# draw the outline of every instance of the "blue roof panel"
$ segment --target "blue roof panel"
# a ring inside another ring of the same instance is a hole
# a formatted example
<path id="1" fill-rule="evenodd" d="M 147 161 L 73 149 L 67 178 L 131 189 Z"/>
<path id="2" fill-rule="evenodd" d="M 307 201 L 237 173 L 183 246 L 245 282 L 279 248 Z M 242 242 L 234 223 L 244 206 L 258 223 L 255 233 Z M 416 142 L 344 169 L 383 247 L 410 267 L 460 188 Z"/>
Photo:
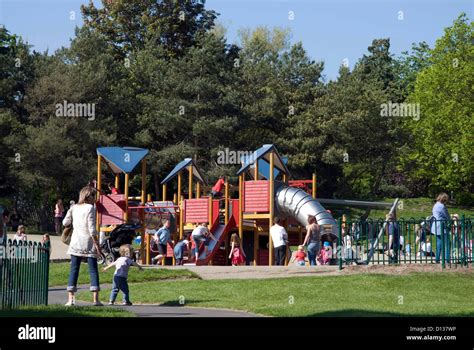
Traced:
<path id="1" fill-rule="evenodd" d="M 197 178 L 201 183 L 205 183 L 205 182 L 201 174 L 195 164 L 192 158 L 185 158 L 184 160 L 177 164 L 161 183 L 162 184 L 164 184 L 168 182 L 174 178 L 179 172 L 186 168 L 190 165 L 193 165 L 193 176 Z"/>
<path id="2" fill-rule="evenodd" d="M 243 161 L 243 165 L 236 174 L 239 175 L 253 166 L 256 160 L 264 159 L 268 163 L 267 155 L 270 151 L 274 151 L 275 155 L 275 166 L 276 170 L 282 171 L 289 175 L 289 172 L 286 166 L 286 163 L 283 161 L 276 148 L 273 144 L 265 144 L 260 148 L 255 151 L 252 156 L 246 157 Z"/>
<path id="3" fill-rule="evenodd" d="M 97 154 L 103 157 L 108 164 L 115 173 L 131 173 L 140 161 L 149 153 L 148 149 L 137 148 L 133 147 L 98 147 L 97 150 Z"/>

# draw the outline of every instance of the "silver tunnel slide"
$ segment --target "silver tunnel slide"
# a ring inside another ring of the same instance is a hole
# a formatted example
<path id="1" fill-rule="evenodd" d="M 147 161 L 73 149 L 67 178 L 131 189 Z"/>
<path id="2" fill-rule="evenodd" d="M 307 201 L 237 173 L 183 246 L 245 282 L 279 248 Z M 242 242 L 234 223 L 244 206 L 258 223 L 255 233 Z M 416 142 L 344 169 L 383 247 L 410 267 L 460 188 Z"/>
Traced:
<path id="1" fill-rule="evenodd" d="M 333 241 L 337 239 L 337 232 L 336 221 L 328 211 L 316 200 L 310 195 L 303 190 L 298 188 L 288 186 L 282 183 L 275 182 L 275 208 L 278 215 L 284 218 L 292 217 L 296 219 L 300 225 L 305 226 L 308 224 L 308 216 L 315 216 L 317 223 L 321 226 L 322 232 L 322 239 L 325 240 Z"/>

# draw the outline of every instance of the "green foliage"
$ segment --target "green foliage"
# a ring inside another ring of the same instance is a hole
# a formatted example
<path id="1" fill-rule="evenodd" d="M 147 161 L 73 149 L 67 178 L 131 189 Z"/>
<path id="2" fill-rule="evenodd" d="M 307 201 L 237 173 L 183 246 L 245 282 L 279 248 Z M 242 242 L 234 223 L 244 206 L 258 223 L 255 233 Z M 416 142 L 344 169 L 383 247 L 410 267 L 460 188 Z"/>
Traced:
<path id="1" fill-rule="evenodd" d="M 156 269 L 154 268 L 150 269 L 146 268 L 141 271 L 134 267 L 132 267 L 129 276 L 129 283 L 135 283 L 151 281 L 184 279 L 198 279 L 199 277 L 194 273 L 188 270 L 182 269 L 170 269 L 162 268 Z M 49 272 L 49 286 L 62 286 L 68 278 L 70 271 L 70 263 L 50 263 Z M 86 264 L 83 264 L 80 270 L 78 280 L 78 284 L 84 284 L 88 283 L 90 278 Z M 104 283 L 111 283 L 112 281 L 115 270 L 112 268 L 104 272 L 100 270 L 100 280 Z"/>
<path id="2" fill-rule="evenodd" d="M 340 275 L 330 275 L 284 278 L 217 280 L 197 280 L 150 282 L 130 285 L 130 292 L 134 302 L 170 305 L 178 305 L 183 295 L 187 306 L 221 308 L 246 311 L 262 315 L 280 317 L 317 317 L 326 316 L 339 317 L 356 316 L 360 317 L 387 316 L 397 317 L 432 316 L 444 317 L 449 316 L 472 317 L 474 313 L 474 305 L 471 301 L 472 273 L 428 272 L 401 275 L 396 273 L 390 274 L 365 273 Z M 433 297 L 433 291 L 439 289 L 441 285 L 445 292 L 442 299 Z M 82 300 L 90 300 L 90 293 L 80 292 L 77 297 Z M 407 302 L 402 304 L 396 303 L 401 294 Z M 289 296 L 293 296 L 294 303 L 289 302 Z M 321 294 L 321 287 L 325 292 Z"/>
<path id="3" fill-rule="evenodd" d="M 204 9 L 205 1 L 191 0 L 158 0 L 110 1 L 102 1 L 102 8 L 96 8 L 92 0 L 86 5 L 81 6 L 85 26 L 95 29 L 114 49 L 121 58 L 126 57 L 129 53 L 138 51 L 145 48 L 147 44 L 154 46 L 161 46 L 168 56 L 182 56 L 187 49 L 195 44 L 199 35 L 203 34 L 212 28 L 217 15 L 215 11 Z"/>
<path id="4" fill-rule="evenodd" d="M 430 189 L 432 193 L 441 190 L 473 190 L 474 162 L 472 151 L 474 147 L 474 92 L 472 74 L 474 70 L 473 23 L 469 21 L 465 15 L 461 15 L 454 23 L 452 27 L 446 28 L 444 36 L 437 40 L 435 47 L 430 52 L 431 65 L 420 72 L 417 77 L 414 90 L 409 97 L 409 101 L 421 104 L 421 118 L 417 120 L 407 119 L 405 125 L 411 132 L 411 137 L 406 150 L 402 157 L 403 162 L 414 178 L 430 178 Z"/>
<path id="5" fill-rule="evenodd" d="M 217 153 L 225 148 L 235 151 L 252 151 L 266 143 L 276 144 L 283 155 L 288 155 L 293 178 L 308 178 L 317 171 L 319 195 L 326 197 L 372 198 L 378 196 L 414 196 L 441 189 L 472 193 L 473 175 L 473 117 L 472 74 L 473 68 L 472 27 L 465 15 L 461 16 L 432 49 L 422 42 L 396 59 L 390 52 L 390 40 L 386 38 L 375 39 L 351 71 L 342 66 L 337 80 L 326 82 L 323 77 L 324 63 L 311 60 L 301 42 L 291 43 L 288 29 L 260 27 L 240 30 L 240 46 L 227 44 L 224 27 L 213 24 L 218 14 L 205 8 L 203 1 L 139 0 L 135 1 L 105 1 L 99 9 L 92 1 L 81 7 L 85 24 L 78 29 L 70 45 L 51 54 L 34 52 L 18 37 L 0 28 L 0 196 L 11 196 L 49 209 L 56 198 L 76 199 L 77 191 L 95 175 L 95 147 L 111 145 L 146 147 L 150 149 L 147 183 L 149 193 L 160 192 L 160 181 L 176 163 L 186 157 L 193 157 L 210 183 L 220 175 L 234 175 L 238 164 L 217 164 Z M 419 121 L 381 116 L 381 104 L 405 101 L 421 103 L 422 116 Z M 56 116 L 57 105 L 65 102 L 95 105 L 94 119 Z M 132 188 L 140 182 L 132 176 Z M 454 153 L 459 161 L 452 162 Z"/>

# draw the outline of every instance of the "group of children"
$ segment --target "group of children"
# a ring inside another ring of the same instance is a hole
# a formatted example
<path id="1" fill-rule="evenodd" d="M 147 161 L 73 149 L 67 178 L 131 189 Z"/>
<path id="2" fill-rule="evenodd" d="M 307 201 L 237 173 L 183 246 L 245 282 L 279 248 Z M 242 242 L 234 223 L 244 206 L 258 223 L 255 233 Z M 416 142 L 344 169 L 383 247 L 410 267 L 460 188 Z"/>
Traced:
<path id="1" fill-rule="evenodd" d="M 27 242 L 27 240 L 26 227 L 23 225 L 19 225 L 15 234 L 13 238 L 13 241 L 20 242 Z M 50 238 L 49 234 L 44 234 L 41 243 L 46 246 L 45 247 L 51 251 L 51 245 Z"/>
<path id="2" fill-rule="evenodd" d="M 322 249 L 320 249 L 316 259 L 318 265 L 329 265 L 333 256 L 333 249 L 330 242 L 324 241 Z M 307 255 L 305 251 L 305 245 L 299 245 L 297 250 L 290 260 L 290 262 L 294 262 L 295 265 L 300 266 L 306 266 L 306 261 Z"/>
<path id="3" fill-rule="evenodd" d="M 170 227 L 172 223 L 168 219 L 164 221 L 163 226 L 154 232 L 152 240 L 152 250 L 158 253 L 152 260 L 153 264 L 158 263 L 159 265 L 166 256 L 167 248 L 167 244 L 172 245 L 176 265 L 183 265 L 186 251 L 188 252 L 188 261 L 192 260 L 194 254 L 194 261 L 197 261 L 202 253 L 200 247 L 204 248 L 204 256 L 208 255 L 208 247 L 211 240 L 217 241 L 216 237 L 209 231 L 207 222 L 198 224 L 191 233 L 187 233 L 182 239 L 175 243 L 171 238 Z M 244 265 L 246 258 L 245 252 L 243 251 L 241 241 L 238 235 L 236 233 L 232 234 L 230 242 L 231 246 L 229 257 L 233 266 Z"/>

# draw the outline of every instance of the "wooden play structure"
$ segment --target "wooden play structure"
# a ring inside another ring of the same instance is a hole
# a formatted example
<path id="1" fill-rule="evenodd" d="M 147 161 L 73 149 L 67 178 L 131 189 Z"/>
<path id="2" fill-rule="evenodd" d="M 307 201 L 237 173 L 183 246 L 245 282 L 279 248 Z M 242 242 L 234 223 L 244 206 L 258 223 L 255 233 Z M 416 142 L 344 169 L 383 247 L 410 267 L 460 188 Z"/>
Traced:
<path id="1" fill-rule="evenodd" d="M 97 181 L 96 185 L 97 193 L 97 207 L 96 228 L 98 232 L 104 233 L 108 233 L 117 225 L 129 222 L 133 219 L 130 215 L 130 209 L 129 205 L 130 201 L 138 201 L 139 204 L 144 205 L 146 201 L 146 156 L 150 152 L 146 149 L 131 147 L 101 147 L 97 149 Z M 130 179 L 130 175 L 139 163 L 141 166 L 141 190 L 139 196 L 130 196 L 129 191 Z M 112 172 L 114 178 L 113 185 L 119 193 L 115 194 L 109 193 L 104 189 L 103 182 L 104 178 L 103 173 L 103 164 Z M 123 177 L 123 191 L 120 190 L 121 177 Z M 142 241 L 141 251 L 145 250 Z M 144 219 L 135 218 L 136 222 Z M 138 214 L 143 216 L 143 213 Z"/>
<path id="2" fill-rule="evenodd" d="M 154 200 L 146 192 L 146 156 L 149 150 L 129 147 L 103 147 L 97 149 L 98 159 L 97 186 L 99 190 L 97 201 L 97 229 L 104 233 L 110 232 L 115 226 L 124 223 L 136 223 L 141 237 L 140 256 L 143 264 L 150 264 L 152 256 L 156 253 L 151 246 L 151 236 L 160 226 L 163 219 L 169 219 L 171 223 L 172 238 L 175 242 L 189 234 L 199 223 L 206 223 L 216 239 L 209 243 L 207 256 L 203 252 L 197 261 L 185 261 L 197 265 L 227 265 L 230 233 L 235 232 L 239 234 L 247 257 L 247 263 L 254 265 L 273 265 L 273 246 L 269 231 L 274 216 L 278 215 L 284 218 L 284 224 L 289 234 L 290 245 L 299 245 L 302 241 L 302 236 L 307 215 L 315 215 L 319 223 L 327 229 L 328 234 L 334 231 L 335 222 L 331 215 L 315 201 L 316 193 L 316 175 L 310 180 L 289 180 L 290 173 L 286 165 L 288 158 L 282 158 L 273 144 L 263 146 L 242 162 L 242 166 L 237 173 L 239 181 L 237 198 L 231 198 L 228 179 L 226 178 L 222 198 L 215 199 L 208 193 L 204 193 L 206 182 L 196 164 L 192 158 L 186 158 L 175 166 L 162 182 L 162 198 Z M 130 174 L 141 162 L 141 190 L 139 196 L 130 196 L 129 191 Z M 105 193 L 103 183 L 104 177 L 102 171 L 104 163 L 114 176 L 114 187 L 119 190 L 118 194 Z M 167 259 L 163 259 L 162 263 L 174 264 L 173 250 L 170 244 L 167 251 Z M 170 187 L 174 188 L 174 193 L 168 198 Z M 120 185 L 123 176 L 123 193 Z M 292 198 L 300 198 L 295 203 Z"/>

